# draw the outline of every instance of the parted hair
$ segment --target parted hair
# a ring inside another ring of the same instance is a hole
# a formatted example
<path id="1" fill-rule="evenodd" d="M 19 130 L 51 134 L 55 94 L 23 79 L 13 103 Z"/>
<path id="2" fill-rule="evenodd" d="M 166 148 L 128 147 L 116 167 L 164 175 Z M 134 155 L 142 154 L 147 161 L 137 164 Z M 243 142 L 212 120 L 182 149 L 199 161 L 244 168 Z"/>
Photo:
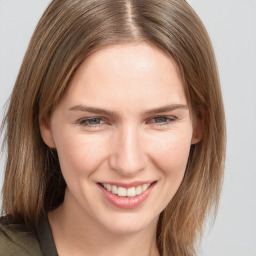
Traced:
<path id="1" fill-rule="evenodd" d="M 45 11 L 36 28 L 27 50 L 13 90 L 2 126 L 5 135 L 4 148 L 7 152 L 7 156 L 2 194 L 2 214 L 10 216 L 14 219 L 21 215 L 28 225 L 36 226 L 40 217 L 61 204 L 63 200 L 66 184 L 62 176 L 56 150 L 49 148 L 43 141 L 40 133 L 39 124 L 42 117 L 51 114 L 65 93 L 73 74 L 88 55 L 103 47 L 110 45 L 137 42 L 145 42 L 158 48 L 176 61 L 181 73 L 190 111 L 195 120 L 200 120 L 203 124 L 204 130 L 202 139 L 198 144 L 192 145 L 185 174 L 181 184 L 175 195 L 166 208 L 160 215 L 157 232 L 157 241 L 159 250 L 162 256 L 190 256 L 195 255 L 195 244 L 202 233 L 204 220 L 211 213 L 216 213 L 222 184 L 225 154 L 225 119 L 220 85 L 214 53 L 207 31 L 198 16 L 185 0 L 53 0 Z"/>

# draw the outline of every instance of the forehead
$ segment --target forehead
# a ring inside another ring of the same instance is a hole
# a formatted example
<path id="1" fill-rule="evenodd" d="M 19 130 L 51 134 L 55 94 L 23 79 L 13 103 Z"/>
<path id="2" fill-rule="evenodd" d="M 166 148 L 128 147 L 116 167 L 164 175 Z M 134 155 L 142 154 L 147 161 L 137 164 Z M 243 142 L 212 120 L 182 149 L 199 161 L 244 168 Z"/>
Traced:
<path id="1" fill-rule="evenodd" d="M 114 107 L 121 107 L 126 103 L 140 108 L 146 105 L 153 107 L 158 107 L 161 101 L 163 105 L 174 104 L 186 104 L 186 98 L 183 84 L 179 69 L 176 63 L 172 58 L 155 47 L 145 43 L 135 43 L 133 44 L 124 44 L 108 46 L 95 52 L 88 57 L 84 61 L 77 70 L 72 79 L 66 94 L 66 98 L 70 101 L 82 101 L 88 105 L 89 103 L 99 105 L 107 105 L 111 104 Z"/>

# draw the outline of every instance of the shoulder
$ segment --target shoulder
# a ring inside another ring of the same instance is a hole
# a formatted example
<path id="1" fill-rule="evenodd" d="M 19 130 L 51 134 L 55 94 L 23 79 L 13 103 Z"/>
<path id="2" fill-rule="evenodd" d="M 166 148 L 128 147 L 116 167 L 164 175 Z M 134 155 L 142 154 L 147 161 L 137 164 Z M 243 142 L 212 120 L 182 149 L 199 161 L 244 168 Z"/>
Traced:
<path id="1" fill-rule="evenodd" d="M 26 256 L 30 255 L 37 256 L 41 256 L 43 255 L 41 251 L 39 243 L 36 232 L 32 230 L 27 230 L 25 224 L 21 223 L 10 223 L 6 217 L 1 217 L 0 220 L 0 256 L 14 256 L 12 255 Z"/>

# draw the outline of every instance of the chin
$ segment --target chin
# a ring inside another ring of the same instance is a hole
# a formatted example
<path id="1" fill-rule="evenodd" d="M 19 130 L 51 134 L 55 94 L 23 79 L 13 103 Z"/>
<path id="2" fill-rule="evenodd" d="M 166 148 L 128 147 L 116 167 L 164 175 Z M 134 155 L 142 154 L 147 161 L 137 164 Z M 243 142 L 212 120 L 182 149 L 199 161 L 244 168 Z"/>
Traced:
<path id="1" fill-rule="evenodd" d="M 145 218 L 145 214 L 142 215 L 134 213 L 121 213 L 119 214 L 113 214 L 112 217 L 107 219 L 104 225 L 103 223 L 102 223 L 111 233 L 121 235 L 127 235 L 141 232 L 146 230 L 153 229 L 155 230 L 157 225 L 158 219 L 158 215 L 156 219 L 153 215 L 152 217 L 149 216 Z"/>

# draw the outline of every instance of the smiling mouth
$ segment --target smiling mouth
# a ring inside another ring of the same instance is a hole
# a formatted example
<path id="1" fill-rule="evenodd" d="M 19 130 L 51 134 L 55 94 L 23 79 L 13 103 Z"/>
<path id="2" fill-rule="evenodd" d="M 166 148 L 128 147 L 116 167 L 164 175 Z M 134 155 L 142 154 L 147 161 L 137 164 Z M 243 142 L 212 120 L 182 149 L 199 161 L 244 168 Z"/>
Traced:
<path id="1" fill-rule="evenodd" d="M 106 183 L 100 183 L 101 186 L 106 190 L 117 196 L 122 197 L 135 197 L 140 195 L 146 191 L 149 187 L 156 183 L 156 181 L 155 181 L 151 183 L 147 183 L 132 187 L 126 188 L 121 186 L 113 185 Z"/>

